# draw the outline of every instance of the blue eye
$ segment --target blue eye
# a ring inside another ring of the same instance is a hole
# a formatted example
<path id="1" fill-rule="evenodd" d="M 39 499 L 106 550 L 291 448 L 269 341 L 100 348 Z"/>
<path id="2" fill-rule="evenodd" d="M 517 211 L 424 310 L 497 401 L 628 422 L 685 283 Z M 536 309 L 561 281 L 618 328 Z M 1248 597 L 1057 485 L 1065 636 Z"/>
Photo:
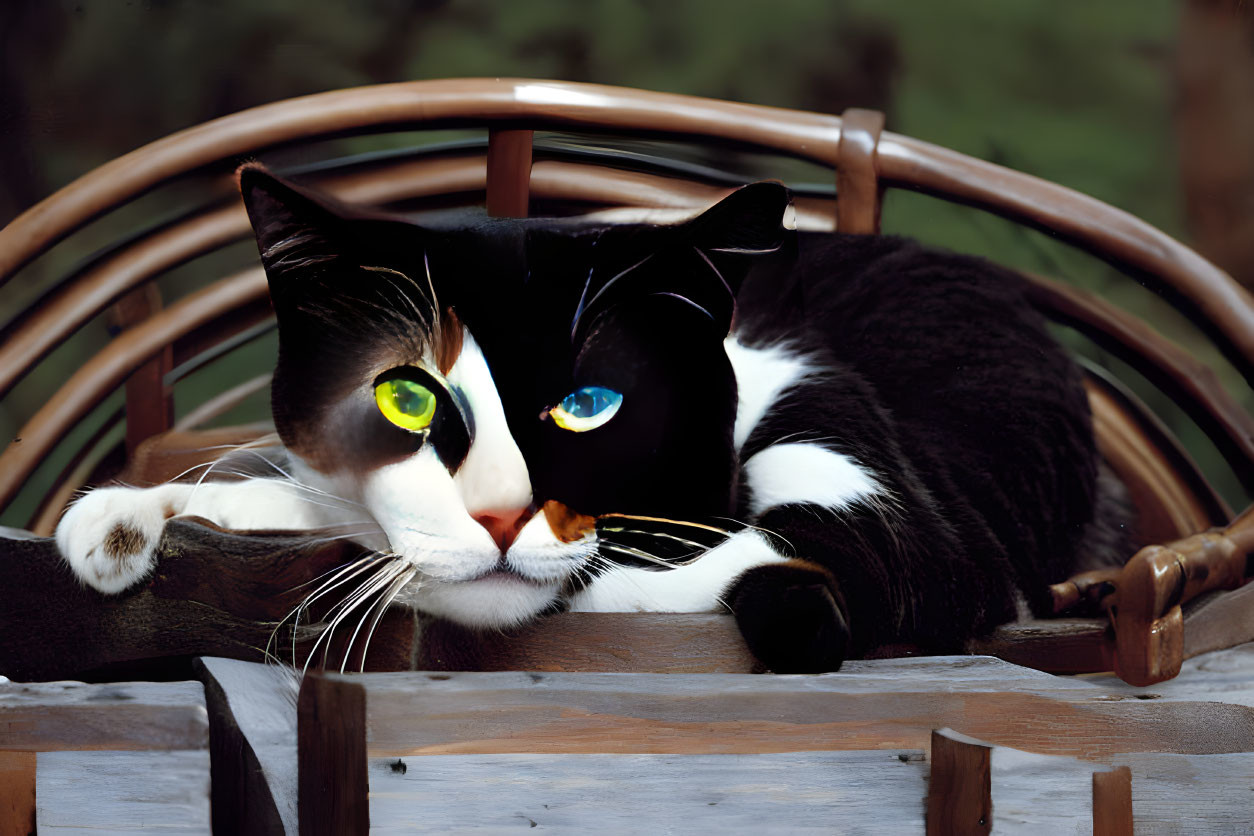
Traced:
<path id="1" fill-rule="evenodd" d="M 624 396 L 605 387 L 590 386 L 580 388 L 565 397 L 558 406 L 552 408 L 549 413 L 558 427 L 575 432 L 582 432 L 597 428 L 605 424 L 619 411 Z"/>

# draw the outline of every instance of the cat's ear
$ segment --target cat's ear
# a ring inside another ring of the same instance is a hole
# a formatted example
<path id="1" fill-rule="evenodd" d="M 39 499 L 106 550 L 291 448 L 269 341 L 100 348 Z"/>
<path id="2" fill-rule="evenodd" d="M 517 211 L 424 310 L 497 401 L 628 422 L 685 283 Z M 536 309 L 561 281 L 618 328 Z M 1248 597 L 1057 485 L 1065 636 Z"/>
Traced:
<path id="1" fill-rule="evenodd" d="M 783 246 L 785 239 L 795 224 L 789 220 L 792 216 L 791 195 L 783 184 L 771 180 L 744 185 L 689 223 L 689 230 L 692 242 L 708 254 L 713 253 L 737 256 L 761 255 L 776 252 Z"/>
<path id="2" fill-rule="evenodd" d="M 259 164 L 249 164 L 240 168 L 237 173 L 240 190 L 257 242 L 262 262 L 273 287 L 276 280 L 314 266 L 334 261 L 340 254 L 335 232 L 342 224 L 342 218 L 320 201 L 297 187 L 273 175 Z"/>

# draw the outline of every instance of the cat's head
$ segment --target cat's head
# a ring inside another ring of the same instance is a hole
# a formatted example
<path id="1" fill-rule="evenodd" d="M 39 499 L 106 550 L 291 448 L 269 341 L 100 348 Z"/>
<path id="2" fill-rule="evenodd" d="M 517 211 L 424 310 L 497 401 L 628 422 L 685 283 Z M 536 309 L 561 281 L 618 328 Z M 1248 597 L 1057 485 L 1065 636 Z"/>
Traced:
<path id="1" fill-rule="evenodd" d="M 673 226 L 588 226 L 566 221 L 476 219 L 459 223 L 422 226 L 337 204 L 279 180 L 258 167 L 244 167 L 239 179 L 266 271 L 279 326 L 280 351 L 271 395 L 274 419 L 282 441 L 302 464 L 303 478 L 369 514 L 387 540 L 380 544 L 419 570 L 404 597 L 423 610 L 475 626 L 506 626 L 548 609 L 612 555 L 598 553 L 597 522 L 619 514 L 684 519 L 732 512 L 737 463 L 732 433 L 737 407 L 736 383 L 722 343 L 731 326 L 736 289 L 756 256 L 779 249 L 789 195 L 779 184 L 761 183 L 742 188 L 689 223 Z"/>

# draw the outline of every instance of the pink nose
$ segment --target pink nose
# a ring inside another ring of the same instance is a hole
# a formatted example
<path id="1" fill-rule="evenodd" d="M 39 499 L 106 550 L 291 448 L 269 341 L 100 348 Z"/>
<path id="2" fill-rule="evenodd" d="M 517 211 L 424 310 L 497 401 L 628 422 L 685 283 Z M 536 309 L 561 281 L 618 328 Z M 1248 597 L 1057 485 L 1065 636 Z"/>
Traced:
<path id="1" fill-rule="evenodd" d="M 473 519 L 487 530 L 503 555 L 506 552 L 524 525 L 534 514 L 534 510 L 530 508 L 517 508 L 513 509 L 490 510 L 474 515 Z"/>

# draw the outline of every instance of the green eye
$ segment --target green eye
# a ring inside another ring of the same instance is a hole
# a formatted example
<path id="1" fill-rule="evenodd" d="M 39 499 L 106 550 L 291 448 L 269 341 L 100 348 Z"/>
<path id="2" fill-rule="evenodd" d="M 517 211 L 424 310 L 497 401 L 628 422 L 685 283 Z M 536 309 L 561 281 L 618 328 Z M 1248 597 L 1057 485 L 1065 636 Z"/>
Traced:
<path id="1" fill-rule="evenodd" d="M 436 408 L 436 397 L 429 389 L 413 381 L 400 378 L 380 382 L 375 388 L 376 403 L 382 414 L 393 424 L 404 429 L 415 432 L 425 430 L 431 424 Z"/>
<path id="2" fill-rule="evenodd" d="M 566 396 L 558 406 L 552 408 L 549 413 L 558 427 L 575 432 L 583 432 L 597 428 L 608 422 L 618 411 L 622 404 L 623 395 L 603 387 L 590 386 L 581 388 Z"/>

